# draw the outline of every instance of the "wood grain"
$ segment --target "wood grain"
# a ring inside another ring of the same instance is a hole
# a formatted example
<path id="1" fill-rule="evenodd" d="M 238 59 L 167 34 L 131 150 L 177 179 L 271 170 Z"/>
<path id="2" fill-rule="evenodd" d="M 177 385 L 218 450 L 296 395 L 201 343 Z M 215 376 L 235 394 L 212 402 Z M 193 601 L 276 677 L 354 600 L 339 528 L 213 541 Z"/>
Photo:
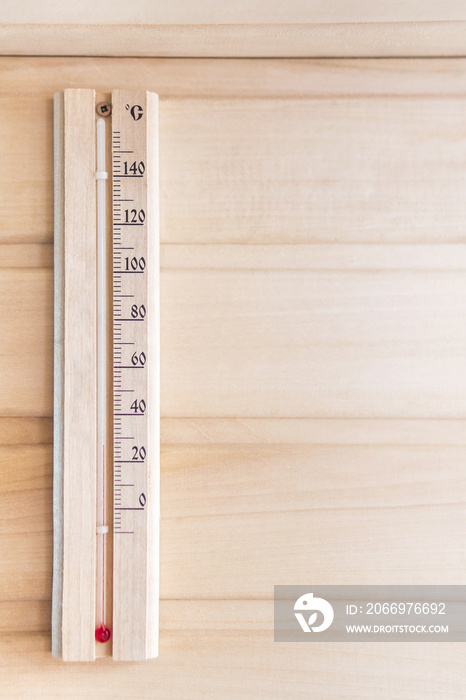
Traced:
<path id="1" fill-rule="evenodd" d="M 165 630 L 165 612 L 160 658 L 141 665 L 100 661 L 94 670 L 82 664 L 64 665 L 49 656 L 47 634 L 2 634 L 0 662 L 3 674 L 2 692 L 9 698 L 23 698 L 28 692 L 29 679 L 34 678 L 34 692 L 38 697 L 57 698 L 98 698 L 108 693 L 117 698 L 133 697 L 136 687 L 139 698 L 153 698 L 156 693 L 170 700 L 187 697 L 197 700 L 220 694 L 227 699 L 253 700 L 262 695 L 272 700 L 314 695 L 331 700 L 345 700 L 352 696 L 362 700 L 393 700 L 424 700 L 430 698 L 461 698 L 465 681 L 462 644 L 352 644 L 350 649 L 342 651 L 342 645 L 315 644 L 311 655 L 306 644 L 275 644 L 269 629 L 251 629 L 251 619 L 258 618 L 257 628 L 271 618 L 271 603 L 243 601 L 217 604 L 207 601 L 197 601 L 191 606 L 174 601 L 170 616 L 175 628 Z M 206 630 L 204 625 L 219 619 L 218 629 Z M 227 623 L 233 619 L 233 630 Z"/>
<path id="2" fill-rule="evenodd" d="M 160 245 L 160 268 L 168 270 L 207 270 L 211 269 L 234 270 L 353 270 L 361 271 L 388 270 L 460 271 L 466 269 L 466 246 L 461 244 L 380 244 L 373 246 L 362 244 L 294 244 L 290 245 L 278 244 L 257 245 L 251 244 L 165 244 Z M 0 268 L 53 268 L 53 246 L 49 244 L 0 244 Z"/>
<path id="3" fill-rule="evenodd" d="M 162 269 L 161 284 L 162 350 L 161 408 L 163 417 L 295 417 L 464 418 L 466 389 L 461 359 L 466 349 L 466 284 L 462 271 L 356 270 L 218 270 Z M 51 416 L 51 270 L 3 270 L 0 275 L 3 334 L 3 384 L 9 390 L 0 396 L 0 410 L 4 416 Z M 24 326 L 23 343 L 17 347 L 17 334 Z M 12 297 L 23 302 L 17 311 Z M 224 350 L 228 346 L 228 362 Z"/>
<path id="4" fill-rule="evenodd" d="M 53 421 L 49 418 L 25 417 L 10 417 L 0 416 L 0 432 L 2 445 L 20 445 L 51 444 L 53 440 Z"/>
<path id="5" fill-rule="evenodd" d="M 403 96 L 407 97 L 464 96 L 466 58 L 457 57 L 446 60 L 433 58 L 391 59 L 241 59 L 180 59 L 146 58 L 133 59 L 113 57 L 111 61 L 97 57 L 12 57 L 2 56 L 0 60 L 2 71 L 1 96 L 19 99 L 20 95 L 35 96 L 47 100 L 55 91 L 91 85 L 99 92 L 108 93 L 116 83 L 123 89 L 145 88 L 157 92 L 161 98 L 187 97 L 204 98 L 210 97 L 265 98 L 367 97 L 371 96 L 388 97 Z"/>
<path id="6" fill-rule="evenodd" d="M 55 277 L 54 474 L 54 534 L 53 653 L 68 661 L 94 660 L 95 656 L 94 624 L 95 620 L 96 540 L 96 474 L 95 469 L 97 450 L 96 421 L 97 394 L 96 383 L 96 325 L 97 319 L 96 300 L 95 237 L 96 216 L 95 183 L 95 96 L 94 90 L 67 90 L 56 96 L 55 174 L 56 178 Z"/>
<path id="7" fill-rule="evenodd" d="M 160 166 L 165 175 L 161 183 L 161 243 L 282 244 L 337 243 L 461 243 L 465 241 L 466 205 L 462 196 L 460 172 L 466 153 L 461 139 L 464 105 L 463 97 L 392 98 L 369 96 L 347 99 L 277 97 L 273 98 L 165 98 L 160 103 Z M 0 200 L 4 213 L 0 238 L 1 243 L 52 243 L 52 192 L 50 102 L 45 95 L 23 97 L 19 100 L 10 93 L 1 98 L 0 127 L 5 136 L 5 156 L 8 166 L 0 175 Z M 300 69 L 301 83 L 313 80 L 309 63 Z M 28 173 L 28 178 L 10 178 L 12 167 Z M 32 129 L 28 116 L 31 109 L 35 115 Z"/>
<path id="8" fill-rule="evenodd" d="M 316 583 L 379 583 L 430 584 L 457 583 L 466 564 L 461 535 L 464 519 L 462 496 L 466 484 L 462 469 L 466 445 L 389 444 L 388 434 L 376 444 L 293 444 L 293 424 L 283 444 L 216 443 L 207 445 L 185 444 L 164 446 L 162 452 L 161 599 L 272 599 L 274 583 L 311 579 Z M 0 583 L 0 600 L 31 601 L 50 599 L 52 510 L 51 505 L 52 458 L 50 446 L 10 447 L 0 449 L 2 540 L 7 545 Z M 379 432 L 378 421 L 365 421 L 366 442 Z M 318 568 L 310 567 L 308 551 L 319 564 Z M 24 513 L 18 518 L 17 501 L 20 496 Z M 338 420 L 332 423 L 338 436 Z"/>
<path id="9" fill-rule="evenodd" d="M 202 24 L 254 24 L 267 22 L 272 24 L 317 22 L 329 24 L 349 22 L 372 22 L 453 21 L 466 19 L 466 11 L 461 0 L 444 0 L 441 4 L 433 0 L 407 0 L 402 4 L 394 4 L 387 0 L 375 4 L 367 0 L 348 0 L 343 4 L 323 4 L 317 0 L 291 0 L 284 5 L 277 0 L 247 2 L 243 0 L 233 5 L 219 3 L 214 0 L 200 0 L 195 4 L 185 0 L 174 0 L 170 3 L 153 4 L 140 0 L 134 0 L 130 7 L 122 0 L 103 0 L 96 5 L 92 0 L 83 0 L 77 5 L 57 4 L 50 0 L 44 0 L 40 7 L 32 0 L 19 0 L 15 3 L 6 3 L 2 18 L 5 23 L 22 24 L 26 20 L 31 23 L 117 25 L 126 24 L 141 25 Z"/>
<path id="10" fill-rule="evenodd" d="M 181 244 L 162 244 L 161 249 L 161 268 L 169 270 L 256 270 L 283 271 L 290 270 L 327 271 L 331 270 L 374 271 L 384 270 L 389 271 L 414 270 L 425 271 L 457 271 L 466 269 L 466 244 L 426 244 L 422 245 L 402 244 L 380 244 L 376 245 L 352 244 L 270 244 L 264 245 L 244 244 L 205 244 L 201 245 Z"/>
<path id="11" fill-rule="evenodd" d="M 6 268 L 44 268 L 53 267 L 53 244 L 0 244 L 0 253 L 1 259 L 0 266 Z"/>
<path id="12" fill-rule="evenodd" d="M 53 274 L 51 270 L 37 269 L 1 269 L 0 274 L 0 286 L 2 290 L 0 301 L 0 319 L 2 340 L 0 350 L 0 381 L 3 389 L 0 400 L 0 413 L 4 416 L 51 416 L 53 397 Z M 22 340 L 18 344 L 18 336 Z"/>
<path id="13" fill-rule="evenodd" d="M 466 285 L 463 272 L 340 272 L 257 271 L 173 271 L 162 273 L 162 416 L 330 417 L 431 418 L 463 418 L 466 410 L 461 368 L 466 345 L 464 317 Z"/>
<path id="14" fill-rule="evenodd" d="M 375 419 L 275 418 L 185 418 L 161 418 L 161 441 L 163 445 L 262 444 L 377 445 L 466 445 L 466 420 L 408 419 Z M 2 417 L 0 422 L 1 446 L 31 446 L 52 444 L 53 422 L 51 418 L 26 417 Z"/>
<path id="15" fill-rule="evenodd" d="M 154 92 L 112 91 L 112 138 L 118 142 L 122 153 L 131 153 L 129 166 L 134 159 L 145 164 L 144 177 L 123 179 L 117 175 L 123 172 L 123 163 L 129 156 L 115 154 L 113 169 L 113 186 L 122 190 L 115 200 L 113 221 L 114 313 L 114 451 L 116 460 L 126 460 L 134 457 L 121 436 L 133 435 L 131 445 L 144 446 L 145 456 L 139 466 L 126 464 L 122 461 L 115 462 L 114 487 L 113 594 L 113 656 L 116 660 L 137 661 L 157 657 L 158 650 L 160 474 L 160 335 L 158 122 L 158 97 Z M 134 247 L 132 252 L 145 260 L 145 274 L 123 275 L 115 271 L 125 269 L 124 258 L 129 240 Z M 146 215 L 144 228 L 123 228 L 123 211 L 129 201 Z M 146 304 L 147 314 L 141 323 L 124 324 L 118 319 L 131 318 L 132 301 Z M 124 370 L 125 365 L 133 368 L 131 357 L 135 350 L 146 353 L 147 363 L 143 372 Z M 144 416 L 135 421 L 124 417 L 134 399 L 138 403 L 144 399 Z M 139 105 L 142 114 L 137 127 L 124 107 L 129 104 Z M 128 480 L 133 482 L 134 490 L 124 490 L 120 484 Z M 128 305 L 121 295 L 129 293 L 134 297 Z M 131 391 L 131 400 L 127 402 L 128 394 L 122 391 Z M 127 341 L 133 346 L 128 353 Z M 146 498 L 142 504 L 140 494 Z"/>
<path id="16" fill-rule="evenodd" d="M 381 99 L 352 100 L 207 100 L 179 100 L 162 102 L 160 113 L 161 143 L 160 168 L 165 173 L 161 185 L 162 243 L 282 243 L 353 242 L 392 243 L 463 242 L 466 208 L 461 205 L 459 170 L 466 153 L 458 141 L 450 137 L 461 129 L 463 100 Z"/>
<path id="17" fill-rule="evenodd" d="M 350 656 L 332 651 L 328 645 L 318 645 L 313 658 L 313 682 L 303 673 L 310 656 L 295 657 L 302 647 L 272 645 L 271 637 L 272 611 L 269 567 L 276 571 L 287 564 L 287 578 L 321 576 L 333 582 L 349 574 L 374 583 L 389 575 L 397 582 L 428 579 L 461 581 L 458 553 L 462 551 L 463 508 L 453 510 L 448 504 L 452 494 L 463 491 L 464 421 L 208 420 L 172 419 L 161 422 L 167 444 L 162 451 L 163 509 L 168 518 L 162 522 L 162 571 L 166 573 L 161 602 L 161 652 L 158 661 L 144 666 L 144 684 L 139 686 L 140 697 L 152 697 L 158 683 L 167 697 L 208 695 L 218 683 L 233 688 L 221 692 L 227 697 L 256 697 L 257 688 L 266 688 L 271 653 L 274 659 L 274 686 L 285 681 L 290 662 L 301 676 L 287 695 L 296 698 L 299 692 L 315 692 L 316 667 L 322 675 L 322 697 L 342 699 L 352 692 L 370 698 L 381 678 L 387 681 L 377 697 L 434 698 L 441 684 L 449 683 L 454 697 L 462 669 L 451 657 L 462 650 L 459 645 L 407 645 L 392 645 L 352 645 Z M 42 541 L 33 536 L 33 521 L 21 539 L 3 535 L 4 541 L 19 548 L 17 559 L 3 568 L 1 600 L 0 628 L 17 633 L 0 636 L 0 663 L 6 664 L 2 689 L 6 697 L 25 697 L 24 673 L 34 678 L 36 692 L 51 697 L 92 695 L 110 687 L 115 697 L 125 697 L 143 666 L 98 662 L 98 672 L 91 674 L 82 665 L 63 666 L 49 656 L 50 553 L 51 512 L 51 447 L 3 448 L 0 493 L 2 515 L 18 527 L 11 474 L 21 475 L 20 490 L 32 491 L 30 504 L 42 504 L 45 535 Z M 287 511 L 291 527 L 274 531 L 274 543 L 269 540 L 274 510 L 270 512 L 269 527 L 256 529 L 272 499 L 281 525 Z M 214 585 L 205 590 L 198 556 L 185 557 L 190 545 L 199 554 Z M 262 574 L 263 582 L 252 600 L 237 600 L 244 595 L 244 582 L 257 582 Z M 431 537 L 416 544 L 423 553 L 407 568 L 406 557 L 412 558 L 414 538 Z M 296 519 L 303 504 L 307 512 L 306 526 L 296 529 Z M 255 565 L 246 557 L 253 541 L 259 553 Z M 270 686 L 269 697 L 286 697 L 284 689 Z M 209 564 L 214 541 L 221 566 Z M 311 568 L 305 554 L 311 548 L 319 569 Z M 230 676 L 232 667 L 242 680 L 240 690 Z M 45 464 L 43 487 L 37 477 L 40 464 Z M 204 659 L 209 661 L 209 675 L 198 670 Z M 397 664 L 398 674 L 387 674 L 387 665 Z M 400 440 L 419 442 L 409 447 L 398 444 Z M 169 681 L 178 667 L 176 687 Z M 328 680 L 329 663 L 335 672 L 332 681 Z M 347 566 L 361 546 L 355 565 Z M 300 437 L 308 446 L 291 445 Z M 203 514 L 202 523 L 196 527 L 196 514 Z M 448 549 L 444 545 L 445 531 L 451 540 Z M 216 444 L 198 445 L 198 440 L 210 440 Z M 296 555 L 286 553 L 295 542 Z M 348 447 L 334 447 L 339 441 L 348 443 Z M 413 677 L 413 666 L 423 675 Z M 184 523 L 183 536 L 175 536 Z M 364 678 L 364 691 L 356 690 Z M 247 445 L 244 438 L 260 441 Z M 375 513 L 380 524 L 373 529 Z M 69 674 L 80 673 L 72 683 Z M 428 550 L 429 568 L 423 558 Z M 201 599 L 194 599 L 193 585 Z M 359 441 L 373 446 L 354 446 Z M 462 439 L 463 447 L 452 446 Z M 236 561 L 242 551 L 243 562 Z M 28 465 L 26 472 L 17 466 Z"/>
<path id="18" fill-rule="evenodd" d="M 2 557 L 0 584 L 0 663 L 4 698 L 129 696 L 175 698 L 350 698 L 420 700 L 460 697 L 466 680 L 460 644 L 410 644 L 316 645 L 311 656 L 306 646 L 272 643 L 272 592 L 274 583 L 461 583 L 464 579 L 464 464 L 466 444 L 463 366 L 465 349 L 464 210 L 462 194 L 465 60 L 267 61 L 58 58 L 3 58 L 0 94 L 3 143 L 12 176 L 0 175 L 3 206 L 0 247 L 0 368 L 0 538 Z M 50 248 L 52 242 L 51 95 L 55 89 L 88 85 L 105 92 L 117 84 L 123 88 L 142 87 L 160 92 L 162 168 L 162 474 L 160 659 L 140 665 L 98 659 L 94 666 L 65 665 L 50 656 L 50 611 L 52 556 L 52 280 Z M 9 210 L 10 202 L 22 213 L 19 222 Z"/>
<path id="19" fill-rule="evenodd" d="M 245 58 L 256 57 L 311 58 L 328 57 L 332 58 L 387 57 L 456 57 L 464 55 L 464 10 L 459 21 L 419 21 L 419 13 L 413 21 L 391 21 L 318 23 L 286 23 L 270 24 L 268 15 L 263 23 L 249 24 L 121 24 L 0 24 L 0 43 L 2 55 L 25 56 L 64 56 L 197 57 L 217 58 L 222 57 Z"/>
<path id="20" fill-rule="evenodd" d="M 205 445 L 214 444 L 267 445 L 381 445 L 466 445 L 466 420 L 408 419 L 335 419 L 315 418 L 301 419 L 279 418 L 189 418 L 162 418 L 161 424 L 162 445 Z"/>

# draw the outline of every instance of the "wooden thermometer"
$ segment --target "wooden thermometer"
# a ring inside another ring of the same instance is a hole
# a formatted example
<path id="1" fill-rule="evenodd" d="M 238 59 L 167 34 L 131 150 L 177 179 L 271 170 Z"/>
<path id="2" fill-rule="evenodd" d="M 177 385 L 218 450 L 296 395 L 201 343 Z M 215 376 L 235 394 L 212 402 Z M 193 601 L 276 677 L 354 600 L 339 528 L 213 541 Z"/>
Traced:
<path id="1" fill-rule="evenodd" d="M 88 661 L 100 656 L 112 656 L 116 660 L 142 660 L 158 656 L 159 473 L 159 273 L 158 150 L 157 95 L 147 92 L 114 91 L 108 101 L 97 99 L 94 90 L 67 90 L 54 96 L 55 145 L 55 319 L 54 434 L 54 560 L 52 626 L 52 653 L 69 661 Z"/>

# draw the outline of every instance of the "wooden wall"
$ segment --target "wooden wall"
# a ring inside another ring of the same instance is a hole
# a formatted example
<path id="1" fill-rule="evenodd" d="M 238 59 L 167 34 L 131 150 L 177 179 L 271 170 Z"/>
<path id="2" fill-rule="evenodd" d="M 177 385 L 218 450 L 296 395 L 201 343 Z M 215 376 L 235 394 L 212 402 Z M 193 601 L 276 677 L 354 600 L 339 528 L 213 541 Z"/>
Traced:
<path id="1" fill-rule="evenodd" d="M 273 644 L 273 585 L 278 583 L 457 584 L 464 582 L 465 558 L 466 276 L 465 117 L 466 60 L 189 60 L 184 59 L 0 58 L 0 137 L 2 142 L 0 257 L 0 697 L 228 698 L 419 699 L 460 698 L 466 681 L 461 644 Z M 64 664 L 50 656 L 53 306 L 52 94 L 67 87 L 93 87 L 104 93 L 116 87 L 143 87 L 160 93 L 162 284 L 162 435 L 161 658 L 141 664 Z"/>

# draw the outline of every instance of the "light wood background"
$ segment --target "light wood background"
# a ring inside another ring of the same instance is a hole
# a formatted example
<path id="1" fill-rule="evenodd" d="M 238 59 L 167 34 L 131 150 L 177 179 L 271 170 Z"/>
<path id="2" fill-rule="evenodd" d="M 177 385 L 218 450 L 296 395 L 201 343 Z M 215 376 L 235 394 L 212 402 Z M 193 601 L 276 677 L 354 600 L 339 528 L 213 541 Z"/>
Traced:
<path id="1" fill-rule="evenodd" d="M 466 668 L 462 644 L 273 644 L 273 585 L 278 583 L 463 584 L 465 567 L 466 349 L 466 60 L 188 60 L 65 58 L 1 58 L 0 63 L 1 212 L 0 257 L 0 696 L 7 698 L 277 698 L 456 700 L 465 692 Z M 160 93 L 162 432 L 161 617 L 160 659 L 138 665 L 102 660 L 92 664 L 65 665 L 50 655 L 50 609 L 52 562 L 52 432 L 53 284 L 52 94 L 67 87 L 143 88 Z"/>
<path id="2" fill-rule="evenodd" d="M 463 56 L 465 52 L 466 5 L 463 0 L 376 0 L 344 0 L 329 2 L 322 0 L 267 0 L 237 0 L 233 3 L 222 0 L 168 0 L 155 2 L 151 0 L 78 0 L 72 3 L 53 0 L 2 0 L 0 20 L 0 55 L 110 56 L 235 57 L 286 57 Z"/>
<path id="3" fill-rule="evenodd" d="M 14 24 L 34 23 L 41 24 L 146 25 L 260 24 L 319 23 L 417 22 L 422 21 L 434 22 L 466 20 L 466 9 L 462 0 L 406 0 L 402 3 L 395 3 L 391 0 L 380 0 L 376 3 L 366 0 L 346 0 L 342 2 L 328 3 L 321 0 L 290 0 L 286 3 L 271 0 L 266 4 L 261 0 L 239 0 L 234 3 L 219 2 L 215 0 L 203 0 L 193 3 L 188 0 L 175 0 L 155 3 L 150 0 L 135 0 L 130 4 L 116 0 L 82 0 L 76 3 L 57 3 L 52 0 L 42 0 L 40 4 L 32 0 L 2 0 L 2 22 Z"/>

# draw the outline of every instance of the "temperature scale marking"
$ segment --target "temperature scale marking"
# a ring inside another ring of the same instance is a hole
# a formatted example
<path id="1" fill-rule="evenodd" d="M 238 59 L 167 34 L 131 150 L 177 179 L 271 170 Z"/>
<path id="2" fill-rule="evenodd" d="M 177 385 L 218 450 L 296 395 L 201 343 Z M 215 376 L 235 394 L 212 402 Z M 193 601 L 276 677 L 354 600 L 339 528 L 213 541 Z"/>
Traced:
<path id="1" fill-rule="evenodd" d="M 113 590 L 113 658 L 118 659 L 144 659 L 157 656 L 159 474 L 159 386 L 158 222 L 157 96 L 146 92 L 113 91 L 112 95 L 113 193 L 113 361 L 114 380 L 113 399 L 114 446 L 114 551 Z"/>

